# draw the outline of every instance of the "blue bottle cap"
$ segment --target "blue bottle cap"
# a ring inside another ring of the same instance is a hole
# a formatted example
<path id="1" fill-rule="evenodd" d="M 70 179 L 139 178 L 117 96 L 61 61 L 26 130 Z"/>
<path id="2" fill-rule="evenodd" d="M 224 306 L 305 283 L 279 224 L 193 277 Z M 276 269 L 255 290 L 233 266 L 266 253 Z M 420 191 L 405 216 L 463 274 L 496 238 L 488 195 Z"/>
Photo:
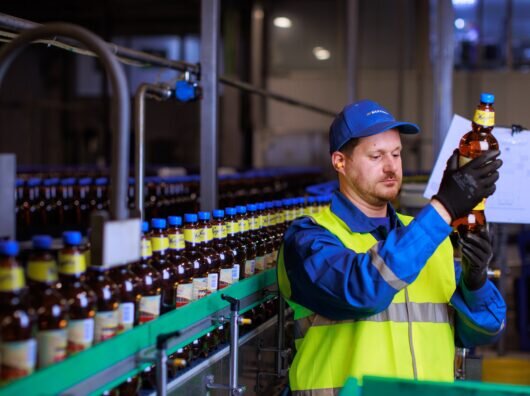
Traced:
<path id="1" fill-rule="evenodd" d="M 198 218 L 196 214 L 192 214 L 188 213 L 187 215 L 186 213 L 184 217 L 185 223 L 190 223 L 197 222 L 198 220 Z"/>
<path id="2" fill-rule="evenodd" d="M 45 187 L 46 186 L 50 186 L 57 185 L 58 183 L 58 178 L 48 178 L 50 179 L 45 179 L 43 183 Z"/>
<path id="3" fill-rule="evenodd" d="M 87 178 L 81 178 L 78 182 L 79 185 L 81 186 L 85 186 L 90 184 L 91 182 L 91 178 L 85 177 Z"/>
<path id="4" fill-rule="evenodd" d="M 52 244 L 52 240 L 51 236 L 47 235 L 34 235 L 32 239 L 33 248 L 36 249 L 50 249 Z"/>
<path id="5" fill-rule="evenodd" d="M 275 200 L 273 203 L 275 208 L 281 208 L 283 205 L 281 200 Z"/>
<path id="6" fill-rule="evenodd" d="M 312 204 L 316 202 L 316 197 L 312 196 L 309 196 L 308 199 L 307 198 L 309 204 Z"/>
<path id="7" fill-rule="evenodd" d="M 480 101 L 483 103 L 488 104 L 493 104 L 495 100 L 495 98 L 494 94 L 488 93 L 482 93 L 480 97 Z"/>
<path id="8" fill-rule="evenodd" d="M 73 178 L 66 178 L 61 180 L 61 185 L 66 186 L 70 186 L 75 184 L 75 179 Z"/>
<path id="9" fill-rule="evenodd" d="M 265 204 L 265 208 L 268 209 L 272 209 L 274 207 L 274 203 L 271 201 L 263 203 Z"/>
<path id="10" fill-rule="evenodd" d="M 151 227 L 154 229 L 165 229 L 166 227 L 166 221 L 165 219 L 157 218 L 153 218 L 151 221 Z"/>
<path id="11" fill-rule="evenodd" d="M 17 178 L 16 181 L 16 187 L 20 187 L 24 185 L 24 180 L 20 178 Z"/>
<path id="12" fill-rule="evenodd" d="M 95 185 L 99 185 L 97 186 L 103 185 L 107 185 L 107 178 L 105 177 L 101 177 L 96 179 L 95 180 Z"/>
<path id="13" fill-rule="evenodd" d="M 216 218 L 223 218 L 224 216 L 224 211 L 221 209 L 215 209 L 213 212 L 213 217 Z"/>
<path id="14" fill-rule="evenodd" d="M 225 212 L 227 216 L 232 216 L 237 214 L 237 212 L 236 208 L 232 207 L 227 207 L 226 209 L 225 207 Z"/>
<path id="15" fill-rule="evenodd" d="M 8 256 L 15 256 L 18 254 L 19 250 L 19 246 L 17 242 L 12 240 L 8 240 L 4 241 L 0 241 L 0 254 Z"/>
<path id="16" fill-rule="evenodd" d="M 198 219 L 201 220 L 210 220 L 211 217 L 210 212 L 206 212 L 200 211 L 202 212 L 198 212 Z"/>
<path id="17" fill-rule="evenodd" d="M 265 209 L 265 203 L 259 203 L 255 206 L 257 206 L 257 210 L 260 211 L 266 210 Z"/>
<path id="18" fill-rule="evenodd" d="M 169 216 L 168 219 L 168 224 L 171 226 L 181 226 L 182 224 L 182 217 L 178 216 Z"/>
<path id="19" fill-rule="evenodd" d="M 289 206 L 293 203 L 291 201 L 293 200 L 289 199 L 282 199 L 282 202 L 283 206 Z"/>
<path id="20" fill-rule="evenodd" d="M 81 233 L 77 231 L 66 231 L 64 232 L 63 233 L 63 240 L 64 244 L 68 245 L 75 246 L 79 245 L 81 243 L 82 239 Z"/>
<path id="21" fill-rule="evenodd" d="M 39 178 L 31 178 L 27 181 L 27 185 L 30 187 L 32 187 L 40 185 L 41 181 L 41 179 Z"/>
<path id="22" fill-rule="evenodd" d="M 255 212 L 257 209 L 257 205 L 253 204 L 248 204 L 247 207 L 246 206 L 248 212 Z"/>
<path id="23" fill-rule="evenodd" d="M 237 206 L 236 209 L 238 214 L 245 214 L 247 212 L 247 208 L 244 206 Z"/>
<path id="24" fill-rule="evenodd" d="M 149 223 L 147 221 L 143 221 L 142 224 L 142 231 L 143 233 L 147 233 L 149 230 Z"/>

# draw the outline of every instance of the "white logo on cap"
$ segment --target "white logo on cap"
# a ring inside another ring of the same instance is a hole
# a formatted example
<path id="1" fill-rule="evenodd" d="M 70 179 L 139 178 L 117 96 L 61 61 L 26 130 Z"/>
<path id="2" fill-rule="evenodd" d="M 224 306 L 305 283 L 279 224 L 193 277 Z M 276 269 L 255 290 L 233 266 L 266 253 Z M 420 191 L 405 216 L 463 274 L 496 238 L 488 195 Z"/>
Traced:
<path id="1" fill-rule="evenodd" d="M 379 109 L 375 110 L 373 110 L 367 113 L 367 116 L 374 115 L 372 114 L 380 113 L 389 115 L 389 113 L 383 110 Z"/>

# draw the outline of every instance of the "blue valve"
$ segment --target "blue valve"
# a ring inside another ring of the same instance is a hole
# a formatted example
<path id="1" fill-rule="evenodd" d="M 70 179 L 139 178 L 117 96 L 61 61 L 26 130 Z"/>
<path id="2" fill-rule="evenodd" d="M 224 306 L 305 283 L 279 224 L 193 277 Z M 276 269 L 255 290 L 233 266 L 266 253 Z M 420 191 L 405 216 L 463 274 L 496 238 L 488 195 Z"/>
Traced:
<path id="1" fill-rule="evenodd" d="M 202 95 L 202 90 L 200 86 L 196 83 L 184 80 L 180 80 L 176 82 L 175 89 L 175 96 L 177 100 L 182 102 L 186 102 L 194 100 L 201 99 Z"/>

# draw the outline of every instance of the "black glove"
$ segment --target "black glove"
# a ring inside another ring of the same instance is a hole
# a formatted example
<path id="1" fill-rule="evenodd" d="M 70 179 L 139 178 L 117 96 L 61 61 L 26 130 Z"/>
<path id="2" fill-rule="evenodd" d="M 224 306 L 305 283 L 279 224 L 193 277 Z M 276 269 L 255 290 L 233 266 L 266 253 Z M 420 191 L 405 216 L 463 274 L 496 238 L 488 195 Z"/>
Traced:
<path id="1" fill-rule="evenodd" d="M 491 244 L 489 236 L 486 230 L 481 230 L 478 234 L 468 233 L 460 238 L 460 244 L 462 247 L 462 272 L 463 280 L 468 290 L 476 290 L 480 288 L 485 284 L 487 277 L 487 270 L 489 263 L 493 257 Z"/>
<path id="2" fill-rule="evenodd" d="M 443 203 L 442 204 L 451 216 L 452 221 L 468 214 L 482 199 L 487 197 L 494 193 L 495 189 L 495 183 L 499 177 L 498 170 L 502 164 L 501 160 L 495 158 L 501 153 L 497 150 L 492 150 L 472 160 L 460 168 L 458 166 L 458 150 L 455 150 L 447 162 L 447 166 L 444 172 L 438 193 L 432 197 Z"/>

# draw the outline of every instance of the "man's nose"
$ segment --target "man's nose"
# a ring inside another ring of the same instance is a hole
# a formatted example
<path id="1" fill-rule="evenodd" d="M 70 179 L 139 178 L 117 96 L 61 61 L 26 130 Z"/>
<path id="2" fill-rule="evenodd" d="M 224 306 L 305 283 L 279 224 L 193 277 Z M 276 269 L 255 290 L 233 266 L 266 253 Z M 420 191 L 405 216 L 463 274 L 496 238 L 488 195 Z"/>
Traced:
<path id="1" fill-rule="evenodd" d="M 400 157 L 394 157 L 394 156 L 390 154 L 391 155 L 385 156 L 385 161 L 383 167 L 383 171 L 387 173 L 395 172 L 398 168 L 398 162 L 400 161 Z"/>

